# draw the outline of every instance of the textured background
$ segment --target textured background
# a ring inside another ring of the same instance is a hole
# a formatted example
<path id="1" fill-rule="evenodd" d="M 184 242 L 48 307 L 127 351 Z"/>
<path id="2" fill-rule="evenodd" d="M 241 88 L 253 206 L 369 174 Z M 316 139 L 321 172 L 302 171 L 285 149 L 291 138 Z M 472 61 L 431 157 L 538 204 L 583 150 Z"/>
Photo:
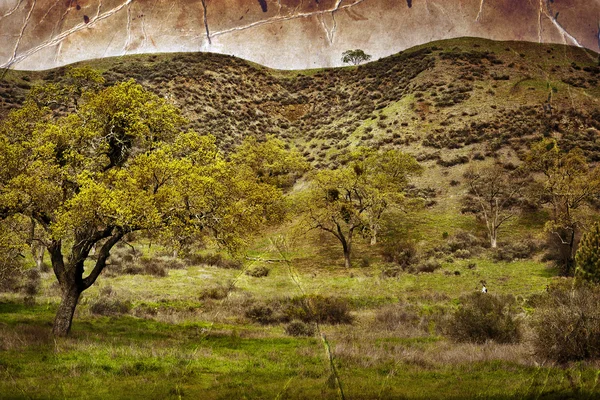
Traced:
<path id="1" fill-rule="evenodd" d="M 501 40 L 521 40 L 572 44 L 598 50 L 599 42 L 600 0 L 190 0 L 0 0 L 0 66 L 21 69 L 44 69 L 86 59 L 137 53 L 184 51 L 209 51 L 234 55 L 276 68 L 308 68 L 340 65 L 341 52 L 360 47 L 376 59 L 431 40 L 463 36 L 475 36 Z"/>

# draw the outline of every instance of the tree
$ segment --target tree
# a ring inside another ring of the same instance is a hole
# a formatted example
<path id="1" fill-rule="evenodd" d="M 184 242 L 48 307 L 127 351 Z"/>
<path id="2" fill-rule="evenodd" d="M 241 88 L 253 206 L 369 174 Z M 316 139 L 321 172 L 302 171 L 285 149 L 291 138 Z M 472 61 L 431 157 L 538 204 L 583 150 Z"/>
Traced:
<path id="1" fill-rule="evenodd" d="M 371 55 L 366 54 L 363 50 L 359 49 L 349 50 L 345 51 L 342 55 L 342 62 L 348 64 L 357 65 L 363 62 L 367 62 L 372 58 Z"/>
<path id="2" fill-rule="evenodd" d="M 485 224 L 492 249 L 496 248 L 498 235 L 500 229 L 504 223 L 516 215 L 520 207 L 520 195 L 525 182 L 519 171 L 510 173 L 498 165 L 476 169 L 471 167 L 464 175 L 469 191 L 463 200 L 464 206 L 463 211 L 474 213 Z"/>
<path id="3" fill-rule="evenodd" d="M 310 182 L 310 187 L 300 196 L 299 203 L 304 215 L 303 223 L 310 229 L 319 229 L 333 235 L 341 243 L 346 267 L 351 267 L 351 253 L 354 237 L 357 232 L 366 232 L 370 234 L 372 243 L 376 243 L 378 225 L 383 212 L 393 205 L 401 205 L 405 199 L 404 192 L 410 177 L 421 172 L 421 168 L 413 157 L 396 150 L 378 152 L 372 149 L 358 148 L 347 157 L 345 167 L 335 170 L 324 170 L 314 173 Z"/>
<path id="4" fill-rule="evenodd" d="M 0 129 L 0 216 L 3 221 L 19 216 L 34 219 L 44 232 L 43 240 L 50 255 L 52 266 L 62 291 L 62 297 L 53 326 L 53 334 L 63 336 L 69 333 L 74 312 L 81 293 L 93 285 L 105 267 L 112 248 L 128 233 L 141 230 L 164 232 L 165 237 L 177 232 L 198 237 L 210 237 L 218 243 L 231 249 L 239 248 L 247 234 L 266 222 L 279 218 L 281 192 L 271 185 L 257 181 L 251 168 L 241 165 L 233 166 L 224 159 L 216 147 L 214 138 L 191 132 L 181 133 L 180 128 L 185 121 L 176 109 L 161 98 L 145 90 L 133 81 L 127 81 L 102 90 L 83 89 L 75 111 L 63 116 L 54 115 L 50 109 L 28 99 L 21 108 L 10 114 Z"/>
<path id="5" fill-rule="evenodd" d="M 596 283 L 600 283 L 600 225 L 596 222 L 590 230 L 583 235 L 581 240 L 575 257 L 576 265 L 576 270 L 575 275 L 579 278 Z"/>
<path id="6" fill-rule="evenodd" d="M 23 259 L 22 254 L 26 249 L 26 242 L 25 231 L 19 217 L 5 217 L 0 224 L 0 254 L 2 255 L 0 258 L 0 288 L 4 288 L 6 284 L 12 281 L 19 275 L 23 267 Z"/>
<path id="7" fill-rule="evenodd" d="M 576 148 L 566 153 L 561 151 L 555 140 L 551 139 L 545 139 L 532 145 L 530 152 L 526 155 L 526 166 L 530 171 L 538 173 L 541 177 L 531 191 L 539 203 L 550 205 L 551 218 L 546 225 L 546 230 L 558 239 L 562 272 L 566 275 L 572 275 L 574 271 L 574 258 L 577 245 L 577 238 L 586 218 L 582 210 L 587 203 L 600 193 L 600 168 L 590 168 L 585 157 L 580 149 Z"/>
<path id="8" fill-rule="evenodd" d="M 272 136 L 268 136 L 263 142 L 258 141 L 256 137 L 252 136 L 245 139 L 241 145 L 237 148 L 235 153 L 231 158 L 234 164 L 241 164 L 250 167 L 261 182 L 267 183 L 283 189 L 287 189 L 291 187 L 299 177 L 303 175 L 309 168 L 309 164 L 299 152 L 295 151 L 287 150 L 284 142 Z"/>

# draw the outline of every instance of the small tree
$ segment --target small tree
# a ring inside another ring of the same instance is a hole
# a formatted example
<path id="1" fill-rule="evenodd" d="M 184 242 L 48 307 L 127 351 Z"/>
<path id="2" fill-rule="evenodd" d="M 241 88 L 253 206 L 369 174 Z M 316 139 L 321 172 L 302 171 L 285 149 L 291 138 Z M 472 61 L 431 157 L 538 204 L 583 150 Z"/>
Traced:
<path id="1" fill-rule="evenodd" d="M 357 232 L 370 232 L 372 243 L 376 242 L 377 228 L 383 212 L 389 207 L 402 204 L 404 200 L 404 192 L 410 176 L 421 173 L 421 167 L 412 156 L 393 150 L 378 152 L 372 149 L 359 148 L 350 155 L 345 167 L 335 170 L 325 170 L 314 173 L 309 187 L 299 198 L 299 205 L 304 214 L 304 224 L 310 229 L 319 229 L 329 233 L 341 242 L 346 267 L 351 267 L 351 253 L 354 237 Z"/>
<path id="2" fill-rule="evenodd" d="M 465 211 L 474 213 L 486 226 L 491 247 L 496 249 L 498 234 L 502 225 L 514 216 L 519 211 L 521 190 L 525 181 L 519 172 L 510 173 L 498 165 L 477 169 L 471 168 L 464 174 L 469 190 L 467 195 L 463 200 Z"/>
<path id="3" fill-rule="evenodd" d="M 541 176 L 536 185 L 532 185 L 531 192 L 539 203 L 549 205 L 551 210 L 551 219 L 546 225 L 546 230 L 558 239 L 560 248 L 561 259 L 561 268 L 564 275 L 572 275 L 574 271 L 574 260 L 578 235 L 586 217 L 581 211 L 587 203 L 600 193 L 600 168 L 590 168 L 582 151 L 578 148 L 573 149 L 567 153 L 561 151 L 555 140 L 551 139 L 546 139 L 534 144 L 526 158 L 526 167 L 531 171 Z"/>
<path id="4" fill-rule="evenodd" d="M 591 229 L 582 236 L 575 258 L 576 266 L 576 277 L 579 278 L 596 283 L 600 283 L 600 225 L 596 222 Z"/>
<path id="5" fill-rule="evenodd" d="M 287 150 L 284 142 L 272 136 L 268 136 L 265 141 L 258 141 L 256 137 L 251 136 L 245 139 L 232 156 L 232 163 L 239 165 L 244 165 L 250 167 L 261 182 L 268 183 L 283 189 L 289 189 L 296 181 L 300 177 L 309 169 L 309 164 L 298 151 Z"/>
<path id="6" fill-rule="evenodd" d="M 346 64 L 358 65 L 360 63 L 369 61 L 372 57 L 364 52 L 363 50 L 359 49 L 349 50 L 345 51 L 342 55 L 342 62 Z"/>

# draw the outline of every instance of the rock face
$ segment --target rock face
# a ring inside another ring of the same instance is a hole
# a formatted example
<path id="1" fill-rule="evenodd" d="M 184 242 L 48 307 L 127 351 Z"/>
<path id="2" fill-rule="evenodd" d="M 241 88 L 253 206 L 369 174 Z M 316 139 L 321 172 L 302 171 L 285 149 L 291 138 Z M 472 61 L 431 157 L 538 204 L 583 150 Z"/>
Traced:
<path id="1" fill-rule="evenodd" d="M 498 40 L 521 40 L 576 45 L 598 51 L 600 44 L 599 25 L 600 1 L 580 0 L 167 0 L 1 0 L 0 5 L 0 66 L 34 70 L 45 69 L 87 59 L 128 54 L 185 51 L 208 51 L 234 55 L 271 67 L 285 69 L 299 69 L 341 65 L 340 54 L 347 49 L 361 48 L 375 59 L 433 40 L 464 36 L 475 36 Z"/>

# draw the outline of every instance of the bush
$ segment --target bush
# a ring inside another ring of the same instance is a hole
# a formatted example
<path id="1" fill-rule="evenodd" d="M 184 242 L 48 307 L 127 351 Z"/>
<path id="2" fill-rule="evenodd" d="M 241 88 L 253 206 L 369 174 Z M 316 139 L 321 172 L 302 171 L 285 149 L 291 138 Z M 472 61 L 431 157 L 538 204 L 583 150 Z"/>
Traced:
<path id="1" fill-rule="evenodd" d="M 581 284 L 575 288 L 555 286 L 550 287 L 542 299 L 537 299 L 540 303 L 536 310 L 533 324 L 534 336 L 533 344 L 536 354 L 541 357 L 563 363 L 569 361 L 600 358 L 600 286 L 588 284 Z"/>
<path id="2" fill-rule="evenodd" d="M 274 316 L 274 312 L 272 308 L 268 306 L 263 304 L 258 304 L 260 305 L 255 305 L 248 309 L 245 314 L 247 318 L 264 325 L 272 323 L 277 322 L 277 320 Z"/>
<path id="3" fill-rule="evenodd" d="M 391 305 L 385 306 L 378 310 L 375 316 L 375 320 L 378 326 L 380 326 L 389 331 L 393 331 L 406 325 L 415 326 L 419 323 L 420 318 L 415 307 L 407 304 L 395 304 Z"/>
<path id="4" fill-rule="evenodd" d="M 381 277 L 384 278 L 394 278 L 401 274 L 403 270 L 402 268 L 395 266 L 391 266 L 389 267 L 385 267 L 381 272 Z"/>
<path id="5" fill-rule="evenodd" d="M 458 250 L 468 250 L 472 253 L 476 252 L 476 250 L 486 245 L 488 242 L 468 232 L 464 231 L 457 231 L 448 241 L 448 245 L 451 252 L 455 252 Z"/>
<path id="6" fill-rule="evenodd" d="M 26 281 L 22 288 L 23 293 L 27 296 L 34 296 L 38 294 L 41 288 L 41 275 L 40 270 L 36 268 L 32 268 L 25 272 Z"/>
<path id="7" fill-rule="evenodd" d="M 382 251 L 382 255 L 385 261 L 396 264 L 405 269 L 414 263 L 417 255 L 417 249 L 414 242 L 405 241 L 407 242 L 399 242 L 395 243 L 389 242 L 385 242 L 384 247 Z"/>
<path id="8" fill-rule="evenodd" d="M 291 321 L 285 328 L 285 333 L 290 336 L 296 336 L 294 337 L 305 336 L 310 337 L 315 335 L 315 327 L 310 324 L 305 323 L 301 321 Z"/>
<path id="9" fill-rule="evenodd" d="M 576 265 L 576 273 L 577 278 L 600 284 L 600 226 L 597 222 L 590 230 L 584 234 L 580 242 L 579 248 L 577 251 L 575 259 Z"/>
<path id="10" fill-rule="evenodd" d="M 455 250 L 454 255 L 455 257 L 464 259 L 469 258 L 471 257 L 471 253 L 469 250 L 465 249 L 460 249 L 456 251 Z"/>
<path id="11" fill-rule="evenodd" d="M 226 298 L 228 296 L 229 292 L 233 290 L 234 288 L 232 283 L 225 285 L 218 285 L 206 288 L 201 292 L 200 296 L 200 300 L 204 300 L 208 299 L 219 300 Z"/>
<path id="12" fill-rule="evenodd" d="M 441 268 L 441 265 L 439 261 L 433 258 L 431 258 L 421 263 L 417 268 L 417 272 L 427 273 L 431 273 L 440 268 Z"/>
<path id="13" fill-rule="evenodd" d="M 503 244 L 499 247 L 495 249 L 492 255 L 492 259 L 497 262 L 502 261 L 508 262 L 519 259 L 526 259 L 530 258 L 538 251 L 539 247 L 534 241 L 530 240 L 527 240 L 516 243 Z"/>
<path id="14" fill-rule="evenodd" d="M 352 323 L 353 319 L 349 312 L 349 306 L 345 299 L 333 297 L 327 297 L 319 295 L 310 295 L 308 296 L 303 296 L 290 299 L 284 307 L 283 314 L 290 320 L 300 320 L 306 323 L 315 322 L 329 324 L 348 324 Z"/>
<path id="15" fill-rule="evenodd" d="M 499 343 L 515 343 L 521 340 L 521 322 L 518 318 L 514 297 L 509 295 L 495 295 L 487 293 L 474 293 L 461 299 L 461 306 L 452 316 L 447 323 L 446 331 L 449 337 L 455 341 L 462 342 L 484 343 L 488 340 L 493 340 Z"/>
<path id="16" fill-rule="evenodd" d="M 89 309 L 92 314 L 106 316 L 126 314 L 131 310 L 131 304 L 129 301 L 117 299 L 111 296 L 106 297 L 102 296 L 93 301 L 90 305 Z"/>
<path id="17" fill-rule="evenodd" d="M 257 267 L 251 268 L 246 270 L 245 273 L 246 275 L 259 278 L 268 276 L 268 275 L 270 271 L 269 269 L 263 266 L 259 266 Z"/>
<path id="18" fill-rule="evenodd" d="M 166 277 L 167 273 L 164 262 L 163 260 L 151 258 L 143 258 L 139 260 L 142 267 L 143 274 L 152 275 L 158 277 Z"/>

